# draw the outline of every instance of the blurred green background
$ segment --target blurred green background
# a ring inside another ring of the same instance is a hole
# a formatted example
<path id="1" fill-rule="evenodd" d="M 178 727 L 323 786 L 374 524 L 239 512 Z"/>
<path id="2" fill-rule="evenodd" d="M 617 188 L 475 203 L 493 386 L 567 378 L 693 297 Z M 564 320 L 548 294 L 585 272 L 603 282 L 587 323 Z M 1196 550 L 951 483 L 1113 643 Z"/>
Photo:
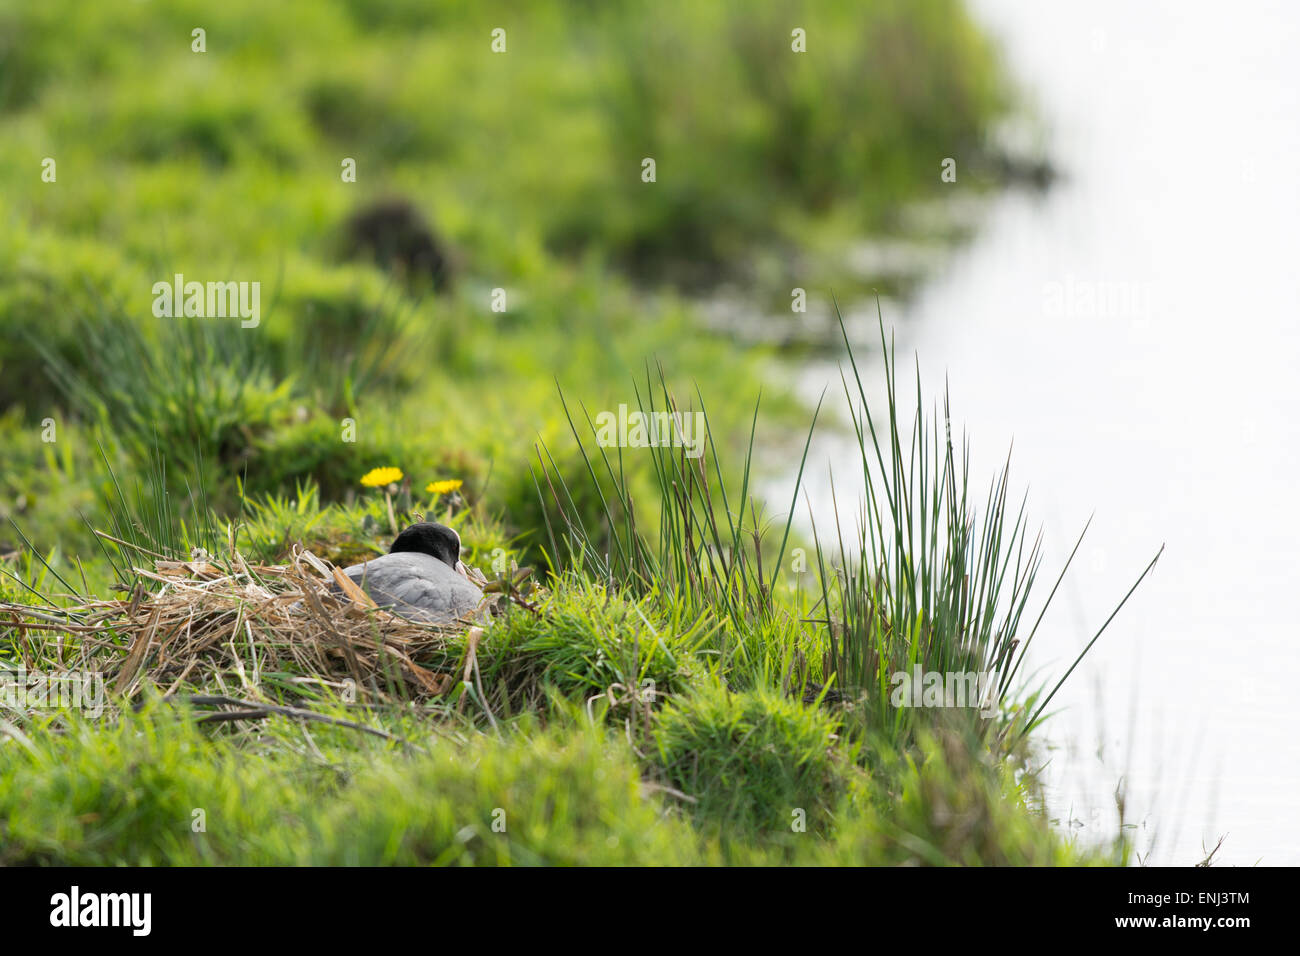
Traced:
<path id="1" fill-rule="evenodd" d="M 993 52 L 957 0 L 600 3 L 568 0 L 528 3 L 326 0 L 313 3 L 203 2 L 32 3 L 2 0 L 0 21 L 0 518 L 13 518 L 43 547 L 85 544 L 79 510 L 95 516 L 113 495 L 106 463 L 119 475 L 141 475 L 159 455 L 179 492 L 202 484 L 218 507 L 233 508 L 240 494 L 291 493 L 302 481 L 318 484 L 323 501 L 347 501 L 368 468 L 392 464 L 419 478 L 464 478 L 470 498 L 487 496 L 511 535 L 535 530 L 535 490 L 526 464 L 538 435 L 553 443 L 565 430 L 555 387 L 597 409 L 633 400 L 632 381 L 660 361 L 674 382 L 701 381 L 716 426 L 735 426 L 743 441 L 757 388 L 771 378 L 771 351 L 706 329 L 697 301 L 724 282 L 756 310 L 788 311 L 792 286 L 823 296 L 869 293 L 870 283 L 836 265 L 846 242 L 901 231 L 907 204 L 936 195 L 944 157 L 961 157 L 963 190 L 993 181 L 989 132 L 1010 101 Z M 191 281 L 260 281 L 262 323 L 154 318 L 151 287 L 179 272 Z M 769 421 L 778 427 L 795 404 L 769 389 Z M 0 523 L 0 553 L 18 545 L 6 520 Z M 643 158 L 656 160 L 656 182 L 642 182 Z M 57 181 L 41 181 L 44 158 L 56 160 Z M 344 158 L 356 160 L 356 183 L 340 178 Z M 341 441 L 343 419 L 356 421 L 356 442 Z M 506 311 L 492 311 L 492 289 L 505 289 Z M 194 28 L 204 29 L 206 53 L 192 50 Z M 807 52 L 792 51 L 794 29 L 804 30 Z M 505 30 L 505 53 L 491 49 L 496 28 Z M 59 440 L 41 441 L 47 419 Z"/>

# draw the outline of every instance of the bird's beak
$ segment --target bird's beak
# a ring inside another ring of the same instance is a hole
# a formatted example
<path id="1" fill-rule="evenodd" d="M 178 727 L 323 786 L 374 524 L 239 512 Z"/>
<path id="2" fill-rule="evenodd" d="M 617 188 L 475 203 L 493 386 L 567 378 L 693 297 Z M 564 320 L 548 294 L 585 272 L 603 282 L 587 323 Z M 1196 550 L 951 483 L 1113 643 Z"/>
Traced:
<path id="1" fill-rule="evenodd" d="M 464 563 L 458 560 L 455 568 L 456 572 L 469 579 L 469 575 L 468 570 Z"/>

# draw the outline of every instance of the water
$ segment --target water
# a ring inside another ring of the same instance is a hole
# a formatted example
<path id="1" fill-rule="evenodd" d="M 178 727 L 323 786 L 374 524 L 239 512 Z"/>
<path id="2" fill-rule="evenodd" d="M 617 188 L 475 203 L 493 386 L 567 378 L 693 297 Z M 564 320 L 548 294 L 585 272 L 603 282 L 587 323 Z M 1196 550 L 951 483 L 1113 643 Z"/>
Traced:
<path id="1" fill-rule="evenodd" d="M 897 331 L 900 357 L 917 352 L 931 393 L 950 380 L 955 421 L 972 435 L 975 476 L 991 477 L 1014 435 L 1013 469 L 1047 535 L 1049 569 L 1063 559 L 1090 513 L 1097 519 L 1030 661 L 1059 676 L 1163 542 L 1168 547 L 1158 567 L 1066 685 L 1047 737 L 1057 745 L 1046 772 L 1051 813 L 1086 837 L 1114 832 L 1114 787 L 1125 780 L 1128 817 L 1145 858 L 1155 863 L 1192 864 L 1226 834 L 1219 864 L 1300 864 L 1300 823 L 1293 794 L 1300 785 L 1300 633 L 1295 612 L 1300 524 L 1292 488 L 1300 471 L 1299 282 L 1295 260 L 1300 247 L 1300 5 L 1287 2 L 1222 5 L 1181 2 L 974 0 L 975 15 L 1002 41 L 1005 57 L 1048 125 L 1050 154 L 1065 176 L 1046 194 L 1006 193 L 992 203 L 976 237 L 907 304 L 886 304 L 886 322 Z M 848 476 L 854 461 L 835 441 L 823 441 L 814 460 Z M 825 382 L 823 369 L 812 369 L 806 382 Z"/>

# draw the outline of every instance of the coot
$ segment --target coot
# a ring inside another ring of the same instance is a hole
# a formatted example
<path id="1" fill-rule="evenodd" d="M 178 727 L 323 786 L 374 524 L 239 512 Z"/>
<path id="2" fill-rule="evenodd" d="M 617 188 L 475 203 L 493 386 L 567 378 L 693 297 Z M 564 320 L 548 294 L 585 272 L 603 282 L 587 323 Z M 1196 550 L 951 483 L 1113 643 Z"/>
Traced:
<path id="1" fill-rule="evenodd" d="M 465 567 L 460 561 L 460 538 L 455 530 L 435 522 L 421 522 L 404 529 L 394 541 L 388 554 L 344 569 L 344 573 L 356 583 L 381 607 L 403 617 L 423 622 L 448 623 L 468 615 L 476 609 L 483 597 L 482 591 L 467 577 Z"/>

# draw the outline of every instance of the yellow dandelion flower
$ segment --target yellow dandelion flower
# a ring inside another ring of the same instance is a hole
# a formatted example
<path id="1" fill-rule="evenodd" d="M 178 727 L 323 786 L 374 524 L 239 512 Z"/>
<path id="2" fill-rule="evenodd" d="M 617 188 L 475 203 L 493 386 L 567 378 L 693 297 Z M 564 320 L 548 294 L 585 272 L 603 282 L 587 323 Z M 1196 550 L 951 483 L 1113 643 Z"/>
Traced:
<path id="1" fill-rule="evenodd" d="M 397 467 L 380 467 L 371 470 L 361 478 L 360 483 L 367 487 L 380 487 L 395 483 L 402 480 L 404 473 Z"/>
<path id="2" fill-rule="evenodd" d="M 464 481 L 457 479 L 450 479 L 430 483 L 425 489 L 427 493 L 438 495 L 444 495 L 456 491 L 462 487 Z"/>

